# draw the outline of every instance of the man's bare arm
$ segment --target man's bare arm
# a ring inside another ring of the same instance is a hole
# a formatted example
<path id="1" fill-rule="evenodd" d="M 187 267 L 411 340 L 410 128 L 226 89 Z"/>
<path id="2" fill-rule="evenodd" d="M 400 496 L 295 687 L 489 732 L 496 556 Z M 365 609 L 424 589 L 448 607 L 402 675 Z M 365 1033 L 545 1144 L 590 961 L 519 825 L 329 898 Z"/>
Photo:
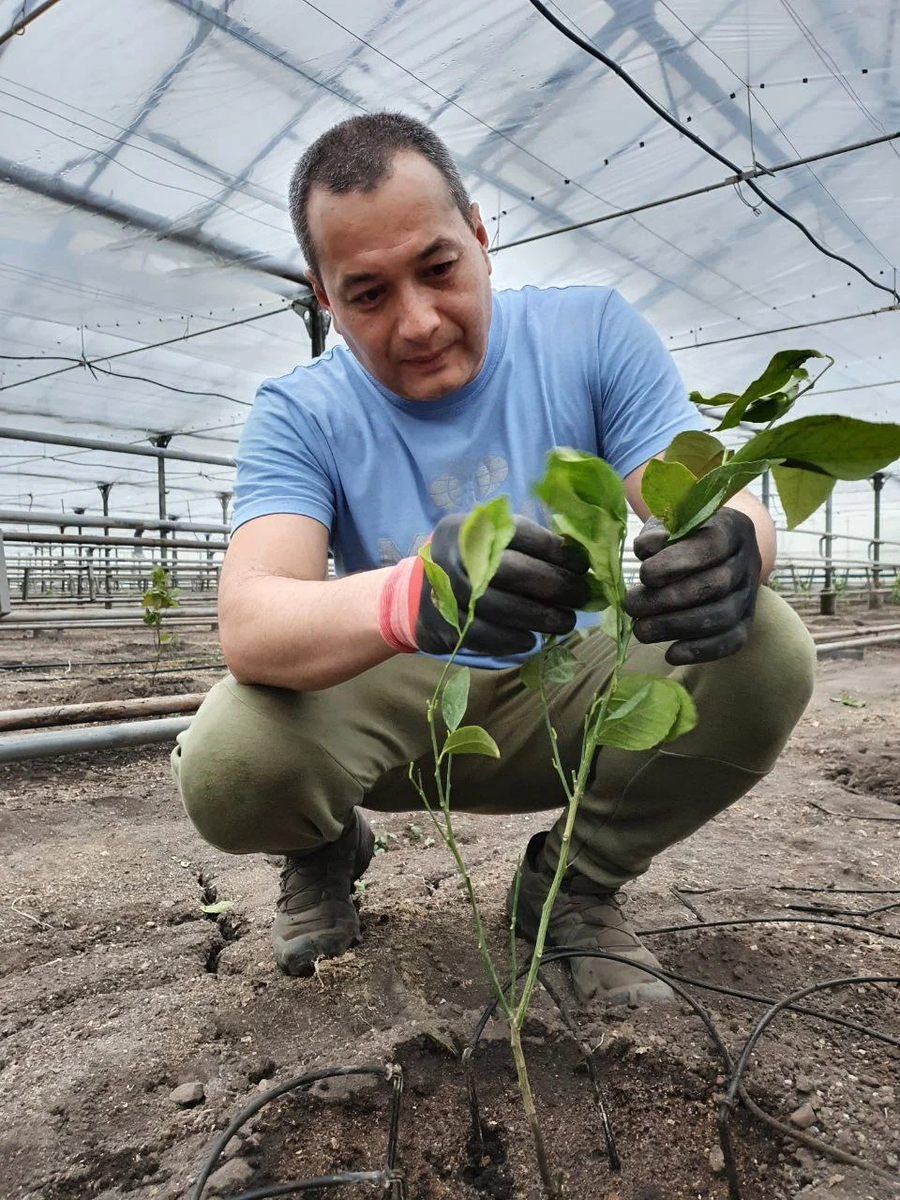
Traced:
<path id="1" fill-rule="evenodd" d="M 219 624 L 226 665 L 239 682 L 274 686 L 304 691 L 323 689 L 352 678 L 395 654 L 378 631 L 378 599 L 391 568 L 367 571 L 341 579 L 327 580 L 328 533 L 323 524 L 309 517 L 288 514 L 261 516 L 241 526 L 234 534 L 225 557 L 219 588 Z"/>

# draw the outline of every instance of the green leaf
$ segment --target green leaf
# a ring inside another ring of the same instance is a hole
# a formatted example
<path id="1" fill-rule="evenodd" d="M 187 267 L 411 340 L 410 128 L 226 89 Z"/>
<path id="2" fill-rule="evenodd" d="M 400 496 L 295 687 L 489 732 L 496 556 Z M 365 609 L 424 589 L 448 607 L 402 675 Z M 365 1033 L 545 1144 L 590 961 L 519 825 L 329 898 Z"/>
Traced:
<path id="1" fill-rule="evenodd" d="M 863 708 L 867 706 L 865 700 L 854 698 L 849 692 L 842 692 L 841 696 L 831 697 L 829 698 L 832 702 L 839 703 L 852 708 Z"/>
<path id="2" fill-rule="evenodd" d="M 619 615 L 616 609 L 611 607 L 606 609 L 599 623 L 599 627 L 602 632 L 609 637 L 615 640 L 618 636 L 618 631 Z"/>
<path id="3" fill-rule="evenodd" d="M 448 755 L 457 754 L 475 754 L 500 759 L 500 752 L 494 739 L 482 728 L 478 726 L 465 726 L 455 730 L 449 734 L 439 755 L 439 761 Z"/>
<path id="4" fill-rule="evenodd" d="M 564 684 L 570 682 L 584 666 L 567 647 L 560 645 L 555 645 L 543 652 L 542 675 L 545 684 Z"/>
<path id="5" fill-rule="evenodd" d="M 692 730 L 698 722 L 698 713 L 692 696 L 680 683 L 671 679 L 666 679 L 667 685 L 676 689 L 679 696 L 679 708 L 676 720 L 670 729 L 666 741 L 673 741 Z"/>
<path id="6" fill-rule="evenodd" d="M 441 697 L 441 709 L 443 718 L 448 730 L 452 732 L 458 728 L 467 708 L 470 684 L 470 670 L 466 667 L 461 667 L 453 674 L 444 687 Z"/>
<path id="7" fill-rule="evenodd" d="M 520 682 L 526 687 L 534 691 L 539 691 L 541 686 L 541 673 L 542 651 L 532 655 L 521 664 L 519 671 Z"/>
<path id="8" fill-rule="evenodd" d="M 217 915 L 232 909 L 234 905 L 234 901 L 230 900 L 223 900 L 208 904 L 201 905 L 201 909 L 204 913 L 212 915 Z"/>
<path id="9" fill-rule="evenodd" d="M 558 447 L 548 452 L 545 474 L 539 485 L 541 495 L 554 511 L 565 514 L 567 510 L 565 502 L 568 497 L 574 497 L 586 505 L 602 509 L 622 525 L 627 524 L 627 509 L 623 485 L 620 477 L 609 464 L 593 455 L 566 447 Z M 555 503 L 558 497 L 564 503 Z"/>
<path id="10" fill-rule="evenodd" d="M 733 496 L 755 478 L 763 474 L 770 466 L 769 461 L 738 461 L 736 456 L 722 466 L 711 471 L 695 484 L 677 509 L 675 528 L 670 531 L 670 542 L 679 540 L 701 525 L 713 515 Z"/>
<path id="11" fill-rule="evenodd" d="M 783 466 L 820 471 L 839 479 L 852 480 L 865 478 L 891 464 L 900 456 L 900 425 L 868 422 L 841 415 L 821 415 L 800 418 L 755 435 L 736 454 L 732 462 L 766 458 L 783 460 Z"/>
<path id="12" fill-rule="evenodd" d="M 804 521 L 823 504 L 833 490 L 836 481 L 831 476 L 798 468 L 780 466 L 772 467 L 771 473 L 785 512 L 788 528 L 793 529 Z"/>
<path id="13" fill-rule="evenodd" d="M 691 391 L 689 397 L 690 401 L 698 406 L 710 407 L 715 408 L 730 405 L 740 398 L 737 394 L 724 392 L 708 398 L 703 396 L 699 391 Z"/>
<path id="14" fill-rule="evenodd" d="M 694 402 L 716 407 L 727 402 L 730 406 L 717 429 L 724 430 L 738 425 L 742 420 L 766 423 L 786 414 L 793 405 L 802 385 L 810 378 L 803 364 L 812 358 L 829 358 L 816 350 L 786 350 L 775 353 L 762 374 L 748 386 L 740 396 L 730 398 L 724 393 L 707 402 L 701 398 Z M 698 393 L 692 393 L 692 400 Z"/>
<path id="15" fill-rule="evenodd" d="M 419 556 L 423 562 L 426 575 L 432 587 L 434 603 L 444 620 L 460 633 L 459 610 L 456 598 L 453 592 L 449 577 L 443 569 L 432 560 L 430 543 L 426 543 L 418 550 Z"/>
<path id="16" fill-rule="evenodd" d="M 667 529 L 672 530 L 678 525 L 678 507 L 685 501 L 692 488 L 697 481 L 697 477 L 684 465 L 676 461 L 668 462 L 653 458 L 648 462 L 641 481 L 641 496 L 653 515 L 661 520 Z"/>
<path id="17" fill-rule="evenodd" d="M 530 657 L 521 665 L 519 673 L 520 681 L 531 690 L 539 691 L 541 686 L 556 685 L 568 683 L 583 669 L 585 664 L 574 655 L 567 647 L 560 645 L 553 645 Z"/>
<path id="18" fill-rule="evenodd" d="M 627 511 L 623 484 L 617 473 L 604 461 L 591 455 L 566 448 L 558 448 L 549 452 L 544 477 L 534 485 L 535 494 L 552 510 L 554 528 L 583 547 L 606 603 L 619 606 L 625 590 L 621 572 L 620 554 L 627 523 Z M 596 609 L 596 596 L 591 606 Z"/>
<path id="19" fill-rule="evenodd" d="M 714 468 L 720 466 L 725 460 L 726 448 L 718 439 L 703 431 L 688 431 L 677 434 L 664 453 L 664 461 L 668 463 L 679 463 L 686 467 L 696 478 L 700 478 Z"/>
<path id="20" fill-rule="evenodd" d="M 665 741 L 671 741 L 693 728 L 697 719 L 696 709 L 689 693 L 676 681 L 669 678 L 643 674 L 626 674 L 618 679 L 615 691 L 610 699 L 605 719 L 594 727 L 593 736 L 598 744 L 630 750 L 648 750 Z"/>
<path id="21" fill-rule="evenodd" d="M 501 496 L 473 510 L 462 523 L 458 537 L 461 558 L 472 589 L 472 603 L 484 594 L 499 565 L 502 554 L 515 534 L 515 525 L 506 496 Z"/>
<path id="22" fill-rule="evenodd" d="M 591 568 L 585 576 L 590 592 L 588 601 L 581 607 L 581 611 L 590 612 L 602 612 L 609 607 L 606 590 Z"/>

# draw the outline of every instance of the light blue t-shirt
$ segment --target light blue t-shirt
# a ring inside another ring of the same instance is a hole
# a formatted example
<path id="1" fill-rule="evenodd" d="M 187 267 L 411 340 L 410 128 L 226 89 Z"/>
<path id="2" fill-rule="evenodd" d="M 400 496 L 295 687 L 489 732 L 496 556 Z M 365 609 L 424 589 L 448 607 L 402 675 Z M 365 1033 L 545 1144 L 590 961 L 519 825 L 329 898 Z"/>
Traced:
<path id="1" fill-rule="evenodd" d="M 464 512 L 499 494 L 506 494 L 514 511 L 547 525 L 549 515 L 531 493 L 531 484 L 543 474 L 547 450 L 566 445 L 601 456 L 623 477 L 665 448 L 677 432 L 705 427 L 702 419 L 688 399 L 673 360 L 651 327 L 613 289 L 585 286 L 543 289 L 530 286 L 494 293 L 489 342 L 482 369 L 468 385 L 434 401 L 406 401 L 383 387 L 342 345 L 260 387 L 238 450 L 233 528 L 262 515 L 285 513 L 309 516 L 326 526 L 338 576 L 389 565 L 417 551 L 439 520 L 448 513 Z M 479 667 L 506 668 L 518 660 L 466 654 L 459 659 Z M 582 624 L 598 618 L 584 614 Z"/>

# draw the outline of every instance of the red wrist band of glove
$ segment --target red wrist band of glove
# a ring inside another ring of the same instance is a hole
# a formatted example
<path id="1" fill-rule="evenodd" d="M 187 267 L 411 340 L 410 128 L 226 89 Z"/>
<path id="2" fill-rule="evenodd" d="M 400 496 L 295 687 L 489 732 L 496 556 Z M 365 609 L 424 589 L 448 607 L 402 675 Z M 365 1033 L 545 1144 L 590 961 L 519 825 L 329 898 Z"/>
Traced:
<path id="1" fill-rule="evenodd" d="M 415 627 L 420 603 L 424 566 L 420 556 L 416 555 L 401 560 L 388 576 L 379 598 L 378 615 L 378 628 L 383 639 L 394 650 L 404 653 L 412 653 L 418 650 L 415 639 Z"/>

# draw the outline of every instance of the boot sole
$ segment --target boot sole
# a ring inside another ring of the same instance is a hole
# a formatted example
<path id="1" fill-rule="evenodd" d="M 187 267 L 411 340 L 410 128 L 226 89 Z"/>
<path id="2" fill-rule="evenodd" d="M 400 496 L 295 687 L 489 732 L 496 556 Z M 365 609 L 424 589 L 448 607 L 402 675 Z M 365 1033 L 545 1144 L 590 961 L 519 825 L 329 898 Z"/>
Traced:
<path id="1" fill-rule="evenodd" d="M 320 958 L 337 958 L 362 940 L 359 931 L 339 930 L 330 930 L 289 939 L 273 936 L 271 940 L 276 963 L 284 975 L 295 977 L 303 977 L 313 975 L 316 963 Z"/>

